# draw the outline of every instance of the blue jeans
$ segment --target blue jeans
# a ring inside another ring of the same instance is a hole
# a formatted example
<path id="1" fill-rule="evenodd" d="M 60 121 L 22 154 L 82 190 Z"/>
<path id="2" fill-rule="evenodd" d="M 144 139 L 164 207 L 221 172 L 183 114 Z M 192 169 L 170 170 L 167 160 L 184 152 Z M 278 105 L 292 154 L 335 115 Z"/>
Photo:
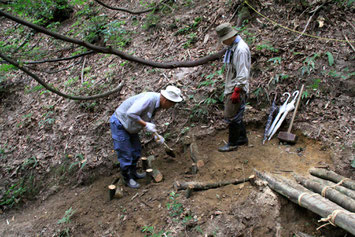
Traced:
<path id="1" fill-rule="evenodd" d="M 131 166 L 136 165 L 138 160 L 141 156 L 141 144 L 140 139 L 138 133 L 134 134 L 131 134 L 127 132 L 121 123 L 113 113 L 110 119 L 110 124 L 111 132 L 113 140 L 114 150 L 117 152 L 118 160 L 120 163 L 121 170 L 127 170 Z"/>

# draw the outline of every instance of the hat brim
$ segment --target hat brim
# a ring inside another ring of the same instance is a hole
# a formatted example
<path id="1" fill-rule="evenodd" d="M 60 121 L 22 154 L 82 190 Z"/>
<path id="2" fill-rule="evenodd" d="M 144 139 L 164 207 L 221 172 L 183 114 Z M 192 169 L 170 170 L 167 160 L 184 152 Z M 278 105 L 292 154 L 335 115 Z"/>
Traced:
<path id="1" fill-rule="evenodd" d="M 182 101 L 183 99 L 179 96 L 176 98 L 174 98 L 170 97 L 166 90 L 162 90 L 161 93 L 167 100 L 177 103 Z"/>
<path id="2" fill-rule="evenodd" d="M 219 41 L 223 43 L 223 41 L 227 40 L 227 39 L 231 38 L 239 33 L 237 31 L 233 29 L 233 30 L 226 35 L 220 38 L 219 37 Z"/>

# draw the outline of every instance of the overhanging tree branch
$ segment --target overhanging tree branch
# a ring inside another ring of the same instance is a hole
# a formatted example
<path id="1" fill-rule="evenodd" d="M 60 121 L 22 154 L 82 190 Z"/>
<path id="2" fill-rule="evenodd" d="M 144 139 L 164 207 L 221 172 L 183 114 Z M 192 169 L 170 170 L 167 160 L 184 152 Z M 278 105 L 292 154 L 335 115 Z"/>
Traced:
<path id="1" fill-rule="evenodd" d="M 48 90 L 62 97 L 74 100 L 91 100 L 105 97 L 111 94 L 118 92 L 122 89 L 123 85 L 122 81 L 115 89 L 114 89 L 105 93 L 92 96 L 71 96 L 63 93 L 51 87 L 36 75 L 32 73 L 25 68 L 21 66 L 15 61 L 11 59 L 4 55 L 0 52 L 0 58 L 1 58 L 13 65 L 14 65 L 21 70 L 33 78 L 44 87 Z"/>
<path id="2" fill-rule="evenodd" d="M 169 69 L 183 67 L 193 67 L 197 66 L 202 65 L 208 62 L 219 59 L 224 53 L 226 49 L 221 50 L 214 54 L 200 58 L 200 59 L 193 61 L 174 62 L 164 63 L 151 61 L 136 57 L 130 55 L 121 51 L 114 49 L 110 47 L 109 48 L 97 46 L 86 42 L 81 40 L 75 39 L 53 32 L 49 31 L 42 27 L 31 23 L 26 21 L 0 10 L 0 16 L 3 16 L 23 25 L 27 26 L 40 32 L 58 39 L 78 45 L 85 47 L 99 53 L 116 55 L 123 59 L 135 62 L 152 67 Z"/>
<path id="3" fill-rule="evenodd" d="M 156 4 L 157 5 L 153 7 L 145 10 L 137 11 L 132 11 L 128 9 L 115 7 L 110 6 L 98 0 L 96 0 L 94 1 L 101 5 L 109 9 L 114 10 L 126 12 L 132 14 L 136 14 L 136 15 L 149 12 L 152 11 L 158 7 L 163 1 L 160 2 Z"/>

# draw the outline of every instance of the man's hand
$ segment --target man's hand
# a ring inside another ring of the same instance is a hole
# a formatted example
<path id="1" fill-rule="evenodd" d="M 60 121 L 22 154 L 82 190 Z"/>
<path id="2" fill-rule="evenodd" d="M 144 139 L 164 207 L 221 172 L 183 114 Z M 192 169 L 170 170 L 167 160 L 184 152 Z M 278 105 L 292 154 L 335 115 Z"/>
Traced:
<path id="1" fill-rule="evenodd" d="M 233 92 L 230 98 L 230 100 L 231 100 L 233 104 L 239 103 L 240 101 L 240 94 L 242 90 L 241 88 L 237 87 L 235 87 Z"/>
<path id="2" fill-rule="evenodd" d="M 159 144 L 163 144 L 165 141 L 164 137 L 156 133 L 154 136 L 155 141 Z"/>
<path id="3" fill-rule="evenodd" d="M 156 125 L 152 123 L 146 122 L 146 126 L 145 127 L 148 132 L 152 132 L 153 133 L 157 132 Z"/>

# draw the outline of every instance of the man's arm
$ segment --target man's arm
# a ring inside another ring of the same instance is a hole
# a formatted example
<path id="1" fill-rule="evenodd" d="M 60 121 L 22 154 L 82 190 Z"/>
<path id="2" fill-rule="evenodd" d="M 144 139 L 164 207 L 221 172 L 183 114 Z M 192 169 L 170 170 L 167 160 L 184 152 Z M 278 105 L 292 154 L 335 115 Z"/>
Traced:
<path id="1" fill-rule="evenodd" d="M 236 68 L 236 77 L 235 79 L 236 85 L 234 86 L 242 89 L 245 91 L 247 91 L 245 87 L 247 85 L 250 72 L 248 68 L 249 60 L 249 54 L 246 52 L 241 52 L 237 54 L 236 57 L 233 57 L 234 64 Z"/>

